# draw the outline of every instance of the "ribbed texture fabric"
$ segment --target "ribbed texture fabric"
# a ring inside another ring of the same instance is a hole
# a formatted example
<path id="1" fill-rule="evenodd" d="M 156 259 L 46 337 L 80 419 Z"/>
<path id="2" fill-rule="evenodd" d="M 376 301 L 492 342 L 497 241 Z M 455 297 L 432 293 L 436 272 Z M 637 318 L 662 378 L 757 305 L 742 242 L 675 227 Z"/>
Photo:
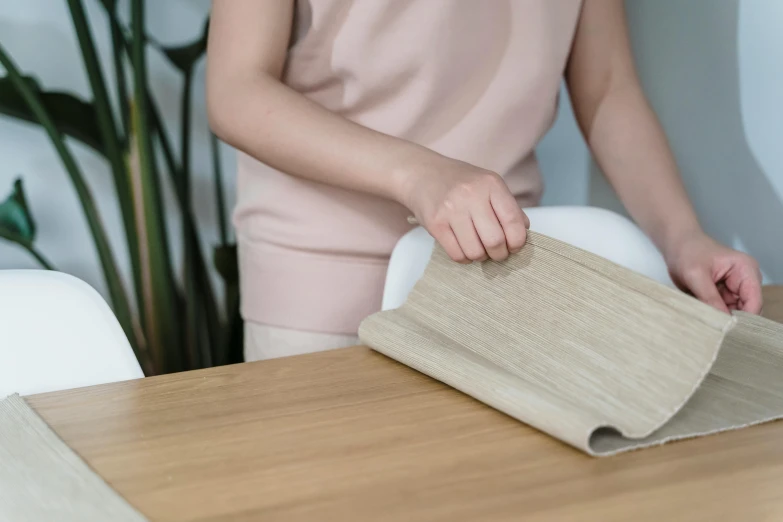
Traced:
<path id="1" fill-rule="evenodd" d="M 526 247 L 506 261 L 457 265 L 437 246 L 426 272 L 401 308 L 375 314 L 363 322 L 358 333 L 365 344 L 590 454 L 603 455 L 746 426 L 783 416 L 783 325 L 746 313 L 724 314 L 680 292 L 568 244 L 531 232 Z"/>
<path id="2" fill-rule="evenodd" d="M 73 452 L 24 401 L 18 394 L 0 401 L 0 521 L 27 522 L 56 521 L 61 522 L 143 522 L 147 520 L 112 489 Z"/>

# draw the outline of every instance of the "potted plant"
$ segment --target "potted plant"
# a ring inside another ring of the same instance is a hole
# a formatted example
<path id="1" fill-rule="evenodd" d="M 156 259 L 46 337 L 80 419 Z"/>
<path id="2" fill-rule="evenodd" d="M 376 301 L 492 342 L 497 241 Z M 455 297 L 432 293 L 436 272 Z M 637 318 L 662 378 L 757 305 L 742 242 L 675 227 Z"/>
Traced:
<path id="1" fill-rule="evenodd" d="M 208 23 L 197 40 L 176 48 L 163 47 L 147 34 L 144 25 L 145 0 L 130 0 L 130 28 L 123 25 L 117 13 L 117 0 L 99 0 L 105 10 L 112 37 L 113 68 L 108 73 L 101 68 L 82 0 L 67 0 L 92 96 L 88 101 L 69 93 L 46 90 L 32 77 L 22 72 L 0 43 L 0 61 L 6 73 L 0 79 L 0 114 L 39 125 L 57 152 L 75 190 L 95 244 L 112 307 L 147 375 L 213 366 L 242 361 L 242 324 L 238 311 L 238 276 L 235 245 L 230 243 L 216 137 L 211 137 L 215 194 L 218 209 L 220 241 L 214 248 L 211 261 L 223 280 L 225 300 L 219 303 L 209 275 L 210 264 L 202 251 L 191 202 L 190 127 L 194 67 L 205 53 Z M 71 139 L 87 145 L 105 159 L 111 171 L 132 269 L 130 288 L 121 278 L 107 233 L 81 168 L 68 146 Z M 181 124 L 182 138 L 179 150 L 174 148 L 149 87 L 145 53 L 150 45 L 163 53 L 183 77 Z M 21 179 L 16 181 L 8 198 L 0 204 L 0 237 L 26 249 L 45 269 L 55 268 L 35 246 L 36 227 Z M 166 221 L 173 217 L 181 221 L 183 261 L 180 266 L 173 265 Z M 173 188 L 177 202 L 176 212 L 163 207 L 162 189 L 168 182 Z M 110 97 L 105 74 L 114 74 L 115 95 Z"/>

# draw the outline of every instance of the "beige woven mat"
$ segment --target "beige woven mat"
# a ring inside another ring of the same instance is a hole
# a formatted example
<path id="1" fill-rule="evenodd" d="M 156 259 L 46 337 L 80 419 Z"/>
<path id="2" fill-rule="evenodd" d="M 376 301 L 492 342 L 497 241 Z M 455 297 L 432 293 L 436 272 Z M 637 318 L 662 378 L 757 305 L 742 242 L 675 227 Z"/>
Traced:
<path id="1" fill-rule="evenodd" d="M 62 522 L 142 522 L 146 520 L 112 489 L 78 457 L 17 394 L 0 401 L 0 521 L 29 522 L 53 521 Z"/>
<path id="2" fill-rule="evenodd" d="M 401 309 L 377 313 L 364 321 L 358 333 L 365 344 L 590 454 L 603 455 L 746 426 L 783 417 L 783 324 L 742 313 L 727 316 L 688 296 L 575 247 L 531 232 L 526 247 L 507 261 L 462 265 L 452 262 L 438 246 L 425 272 Z"/>

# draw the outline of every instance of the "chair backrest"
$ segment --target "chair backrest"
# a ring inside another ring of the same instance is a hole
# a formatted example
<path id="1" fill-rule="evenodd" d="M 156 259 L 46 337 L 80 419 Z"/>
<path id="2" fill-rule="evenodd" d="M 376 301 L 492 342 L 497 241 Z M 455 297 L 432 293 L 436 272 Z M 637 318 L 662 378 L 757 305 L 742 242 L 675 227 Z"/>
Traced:
<path id="1" fill-rule="evenodd" d="M 588 251 L 647 276 L 669 286 L 673 286 L 662 257 L 653 244 L 636 225 L 626 218 L 608 210 L 592 207 L 564 206 L 553 206 L 524 209 L 531 221 L 531 229 Z M 382 304 L 382 310 L 394 309 L 402 305 L 415 284 L 422 276 L 431 256 L 435 240 L 421 227 L 416 227 L 399 240 L 392 252 L 387 273 Z"/>
<path id="2" fill-rule="evenodd" d="M 144 377 L 125 334 L 104 299 L 88 284 L 72 276 L 57 272 L 38 270 L 0 270 L 0 398 L 13 393 L 32 394 Z"/>

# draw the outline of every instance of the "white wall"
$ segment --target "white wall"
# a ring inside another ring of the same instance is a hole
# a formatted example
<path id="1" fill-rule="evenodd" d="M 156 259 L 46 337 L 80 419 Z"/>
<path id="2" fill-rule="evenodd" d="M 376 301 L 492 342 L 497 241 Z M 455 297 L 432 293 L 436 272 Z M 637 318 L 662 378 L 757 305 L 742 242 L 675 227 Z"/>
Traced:
<path id="1" fill-rule="evenodd" d="M 52 147 L 43 132 L 36 126 L 0 117 L 0 198 L 4 198 L 17 174 L 23 177 L 32 209 L 38 225 L 38 247 L 58 268 L 86 280 L 106 295 L 105 286 L 92 242 L 73 188 Z M 81 59 L 65 1 L 26 0 L 0 3 L 0 41 L 22 70 L 34 74 L 46 88 L 70 91 L 87 98 L 89 94 L 89 85 L 81 65 Z M 195 80 L 192 149 L 194 203 L 206 247 L 216 242 L 217 232 L 203 86 L 204 66 L 202 61 Z M 147 2 L 149 31 L 165 44 L 175 45 L 193 40 L 199 35 L 210 4 L 209 0 L 167 0 L 163 2 Z M 123 270 L 129 275 L 129 265 L 110 172 L 102 158 L 78 144 L 72 142 L 72 147 L 92 189 Z M 157 52 L 148 53 L 151 81 L 176 147 L 179 147 L 179 126 L 181 77 Z M 103 13 L 96 0 L 84 0 L 106 72 L 111 72 L 110 38 Z M 37 265 L 25 252 L 0 240 L 0 268 L 33 268 Z M 230 178 L 226 191 L 231 206 L 234 200 L 233 174 L 235 167 L 233 154 L 225 148 L 222 154 L 225 174 Z M 120 1 L 126 13 L 127 2 Z"/>
<path id="2" fill-rule="evenodd" d="M 756 255 L 769 281 L 783 282 L 783 113 L 783 46 L 778 29 L 783 26 L 783 3 L 774 1 L 739 0 L 628 0 L 627 6 L 635 54 L 644 86 L 669 136 L 690 193 L 707 230 L 719 239 Z M 83 278 L 104 292 L 104 287 L 91 242 L 70 183 L 49 143 L 37 127 L 0 118 L 0 194 L 10 189 L 11 181 L 18 173 L 24 177 L 39 228 L 39 247 L 62 269 Z M 0 3 L 0 39 L 23 69 L 34 72 L 45 86 L 87 94 L 88 86 L 79 61 L 78 49 L 64 2 L 29 0 Z M 545 204 L 593 204 L 616 209 L 620 206 L 592 164 L 564 96 L 557 124 L 538 149 L 547 184 Z M 217 238 L 208 156 L 201 64 L 194 99 L 195 108 L 193 144 L 196 206 L 202 230 L 209 244 Z M 148 3 L 150 31 L 166 43 L 184 42 L 196 37 L 209 7 L 209 0 L 171 0 Z M 76 151 L 97 199 L 126 271 L 127 264 L 109 171 L 101 158 L 77 146 Z M 180 78 L 157 54 L 151 53 L 152 80 L 173 135 L 177 136 Z M 0 269 L 36 266 L 24 253 L 0 241 Z M 85 0 L 105 62 L 108 66 L 108 33 L 94 0 Z M 234 173 L 233 156 L 226 151 L 223 155 L 226 174 Z M 233 202 L 233 182 L 226 189 Z"/>

